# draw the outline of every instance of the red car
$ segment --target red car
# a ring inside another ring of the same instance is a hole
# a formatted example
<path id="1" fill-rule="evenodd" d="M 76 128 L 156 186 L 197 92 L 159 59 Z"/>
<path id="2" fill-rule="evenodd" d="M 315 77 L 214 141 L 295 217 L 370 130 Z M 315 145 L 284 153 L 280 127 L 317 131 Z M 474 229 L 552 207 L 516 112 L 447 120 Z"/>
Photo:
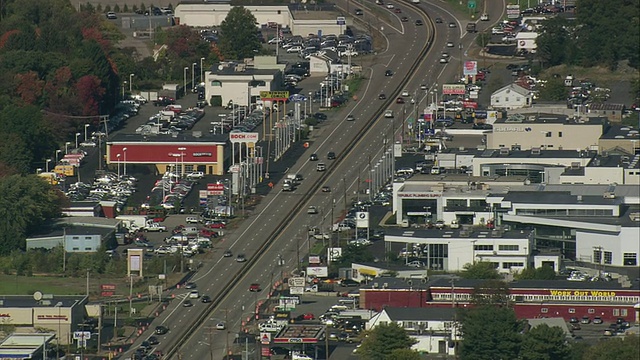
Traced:
<path id="1" fill-rule="evenodd" d="M 399 104 L 404 104 L 405 102 L 403 98 L 402 97 L 398 97 L 396 100 L 396 103 Z"/>
<path id="2" fill-rule="evenodd" d="M 302 314 L 304 315 L 302 316 L 304 320 L 314 320 L 315 318 L 314 314 L 312 313 L 304 313 L 306 314 Z"/>
<path id="3" fill-rule="evenodd" d="M 199 232 L 200 235 L 205 237 L 214 238 L 218 236 L 218 235 L 217 231 L 209 229 L 201 229 Z"/>
<path id="4" fill-rule="evenodd" d="M 401 13 L 402 12 L 400 8 L 395 8 L 394 11 L 394 13 Z"/>
<path id="5" fill-rule="evenodd" d="M 253 292 L 257 292 L 261 291 L 261 289 L 260 284 L 256 283 L 250 284 L 249 291 Z"/>
<path id="6" fill-rule="evenodd" d="M 223 229 L 225 228 L 225 224 L 221 222 L 211 222 L 213 223 L 206 224 L 205 227 L 212 229 Z"/>

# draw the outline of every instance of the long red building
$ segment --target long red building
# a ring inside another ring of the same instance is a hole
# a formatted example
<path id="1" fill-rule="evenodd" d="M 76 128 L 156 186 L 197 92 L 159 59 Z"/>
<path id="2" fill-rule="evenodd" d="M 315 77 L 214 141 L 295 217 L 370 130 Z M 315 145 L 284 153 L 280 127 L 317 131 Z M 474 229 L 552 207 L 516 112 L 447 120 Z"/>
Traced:
<path id="1" fill-rule="evenodd" d="M 640 322 L 640 284 L 637 280 L 624 287 L 616 281 L 604 282 L 577 282 L 562 280 L 524 280 L 509 283 L 511 304 L 519 318 L 561 317 L 565 319 L 588 317 L 592 319 L 597 315 L 607 322 L 615 322 L 619 317 L 631 323 Z M 475 288 L 483 282 L 482 280 L 456 280 L 440 279 L 427 284 L 414 285 L 392 279 L 384 280 L 380 279 L 361 289 L 360 304 L 361 308 L 380 310 L 385 306 L 396 307 L 462 307 L 471 306 L 471 296 Z"/>

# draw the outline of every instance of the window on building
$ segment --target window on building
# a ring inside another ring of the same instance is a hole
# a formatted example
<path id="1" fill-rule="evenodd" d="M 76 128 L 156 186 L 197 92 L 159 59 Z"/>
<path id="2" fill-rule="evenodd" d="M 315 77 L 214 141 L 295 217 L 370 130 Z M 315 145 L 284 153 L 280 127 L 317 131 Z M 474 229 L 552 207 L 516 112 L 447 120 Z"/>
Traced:
<path id="1" fill-rule="evenodd" d="M 541 308 L 540 311 L 542 313 L 548 313 L 548 308 Z"/>
<path id="2" fill-rule="evenodd" d="M 560 131 L 559 133 L 558 131 L 558 137 L 562 137 L 563 135 L 564 134 Z"/>
<path id="3" fill-rule="evenodd" d="M 222 85 L 221 81 L 215 80 L 213 81 L 211 81 L 211 86 L 217 87 L 221 87 Z"/>
<path id="4" fill-rule="evenodd" d="M 509 101 L 509 97 L 505 97 L 505 102 L 508 102 Z"/>
<path id="5" fill-rule="evenodd" d="M 80 239 L 79 236 L 73 236 L 72 239 L 75 240 L 79 240 Z"/>
<path id="6" fill-rule="evenodd" d="M 594 314 L 595 313 L 595 309 L 591 308 L 589 309 L 588 310 L 589 315 L 590 314 Z"/>
<path id="7" fill-rule="evenodd" d="M 79 251 L 79 248 L 77 247 L 73 247 L 72 250 L 75 251 Z"/>
<path id="8" fill-rule="evenodd" d="M 623 265 L 628 266 L 637 266 L 637 253 L 623 253 Z"/>
<path id="9" fill-rule="evenodd" d="M 466 208 L 467 206 L 467 200 L 465 199 L 447 199 L 447 207 Z"/>
<path id="10" fill-rule="evenodd" d="M 612 314 L 613 312 L 613 316 L 620 316 L 619 309 L 613 309 Z"/>
<path id="11" fill-rule="evenodd" d="M 593 253 L 593 262 L 596 263 L 601 263 L 602 257 L 602 251 L 600 250 L 594 250 Z"/>
<path id="12" fill-rule="evenodd" d="M 470 202 L 470 207 L 473 208 L 486 208 L 487 206 L 486 200 L 482 199 L 471 199 Z"/>
<path id="13" fill-rule="evenodd" d="M 524 263 L 520 262 L 505 262 L 502 264 L 502 268 L 505 269 L 509 269 L 513 267 L 523 267 L 524 265 Z"/>
<path id="14" fill-rule="evenodd" d="M 519 245 L 499 245 L 499 250 L 502 251 L 518 251 L 519 249 Z"/>
<path id="15" fill-rule="evenodd" d="M 569 308 L 568 311 L 570 314 L 574 314 L 575 312 L 575 308 Z"/>
<path id="16" fill-rule="evenodd" d="M 552 132 L 546 132 L 545 135 L 545 137 L 549 138 L 552 137 Z"/>
<path id="17" fill-rule="evenodd" d="M 519 102 L 521 101 L 521 98 L 520 97 L 516 97 L 516 101 Z"/>
<path id="18" fill-rule="evenodd" d="M 624 317 L 628 315 L 627 313 L 627 309 L 620 309 L 620 316 L 623 316 Z"/>
<path id="19" fill-rule="evenodd" d="M 606 251 L 604 253 L 604 264 L 612 264 L 612 252 Z"/>
<path id="20" fill-rule="evenodd" d="M 86 240 L 90 240 L 93 238 L 90 236 L 85 236 L 84 239 Z"/>
<path id="21" fill-rule="evenodd" d="M 493 245 L 474 245 L 474 250 L 477 251 L 493 251 Z"/>
<path id="22" fill-rule="evenodd" d="M 428 244 L 427 248 L 428 253 L 427 264 L 429 269 L 436 270 L 448 270 L 448 244 Z"/>
<path id="23" fill-rule="evenodd" d="M 85 251 L 91 251 L 94 250 L 90 247 L 87 247 L 86 246 Z"/>

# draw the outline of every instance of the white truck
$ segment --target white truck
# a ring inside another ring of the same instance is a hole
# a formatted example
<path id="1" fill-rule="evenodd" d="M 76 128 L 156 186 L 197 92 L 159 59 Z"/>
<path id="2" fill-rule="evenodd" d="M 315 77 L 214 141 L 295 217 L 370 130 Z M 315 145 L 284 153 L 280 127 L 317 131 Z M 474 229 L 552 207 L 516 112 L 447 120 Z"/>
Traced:
<path id="1" fill-rule="evenodd" d="M 161 224 L 150 222 L 152 223 L 148 223 L 146 227 L 145 226 L 144 231 L 153 232 L 166 232 L 167 230 L 166 226 L 160 225 Z"/>
<path id="2" fill-rule="evenodd" d="M 138 230 L 143 230 L 147 226 L 149 222 L 149 218 L 145 215 L 119 215 L 115 219 L 122 221 L 122 225 L 131 232 L 134 232 Z"/>

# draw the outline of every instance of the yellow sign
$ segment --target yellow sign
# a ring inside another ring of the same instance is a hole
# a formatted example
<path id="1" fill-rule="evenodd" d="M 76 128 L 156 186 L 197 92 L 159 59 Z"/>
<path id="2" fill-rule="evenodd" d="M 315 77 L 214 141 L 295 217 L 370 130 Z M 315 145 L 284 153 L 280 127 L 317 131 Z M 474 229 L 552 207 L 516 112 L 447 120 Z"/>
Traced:
<path id="1" fill-rule="evenodd" d="M 283 101 L 288 99 L 289 97 L 289 91 L 260 91 L 260 96 L 261 100 L 279 100 Z"/>
<path id="2" fill-rule="evenodd" d="M 359 270 L 360 274 L 364 275 L 373 276 L 377 276 L 378 274 L 376 270 L 369 269 L 365 268 L 361 268 L 357 270 Z"/>
<path id="3" fill-rule="evenodd" d="M 605 297 L 615 297 L 616 293 L 612 291 L 581 291 L 577 290 L 573 291 L 567 290 L 550 290 L 550 294 L 553 296 L 582 296 Z"/>

